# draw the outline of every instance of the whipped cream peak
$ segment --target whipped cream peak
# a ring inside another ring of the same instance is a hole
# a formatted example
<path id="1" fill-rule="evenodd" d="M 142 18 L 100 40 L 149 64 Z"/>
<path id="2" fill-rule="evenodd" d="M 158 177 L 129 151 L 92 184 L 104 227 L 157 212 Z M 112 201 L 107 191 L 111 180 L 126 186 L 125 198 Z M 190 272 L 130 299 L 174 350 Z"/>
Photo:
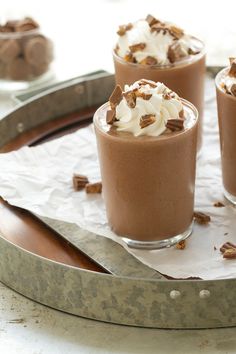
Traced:
<path id="1" fill-rule="evenodd" d="M 226 93 L 233 95 L 231 96 L 236 96 L 236 58 L 232 57 L 230 58 L 229 59 L 230 65 L 226 72 L 225 73 L 222 78 L 221 85 L 222 89 L 224 89 Z"/>
<path id="2" fill-rule="evenodd" d="M 117 32 L 119 36 L 115 50 L 116 54 L 128 62 L 137 63 L 145 65 L 167 65 L 175 62 L 185 57 L 199 53 L 202 49 L 196 43 L 196 39 L 190 36 L 185 34 L 183 30 L 175 25 L 170 23 L 165 23 L 157 19 L 153 15 L 149 15 L 144 19 L 139 20 L 131 24 L 120 26 Z"/>
<path id="3" fill-rule="evenodd" d="M 168 129 L 172 131 L 179 131 L 184 129 L 183 105 L 178 95 L 169 89 L 163 84 L 163 83 L 142 79 L 129 86 L 126 84 L 123 92 L 120 86 L 117 85 L 109 100 L 111 109 L 107 111 L 107 124 L 112 124 L 116 127 L 117 131 L 122 131 L 129 132 L 136 136 L 146 135 L 151 136 L 158 136 L 165 132 Z"/>

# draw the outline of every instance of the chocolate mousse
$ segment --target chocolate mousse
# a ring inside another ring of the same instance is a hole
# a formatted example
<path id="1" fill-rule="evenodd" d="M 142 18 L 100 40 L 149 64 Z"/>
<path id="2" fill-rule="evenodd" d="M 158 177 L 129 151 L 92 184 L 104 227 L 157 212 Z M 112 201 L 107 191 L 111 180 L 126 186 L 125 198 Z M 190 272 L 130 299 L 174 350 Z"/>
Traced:
<path id="1" fill-rule="evenodd" d="M 141 248 L 160 248 L 170 246 L 189 236 L 192 229 L 195 176 L 195 171 L 198 117 L 195 107 L 186 101 L 179 98 L 177 94 L 167 88 L 164 84 L 144 79 L 136 82 L 132 86 L 125 85 L 124 92 L 118 85 L 111 96 L 110 101 L 98 109 L 94 116 L 94 121 L 102 179 L 103 193 L 109 225 L 116 234 L 122 237 L 129 246 Z"/>
<path id="2" fill-rule="evenodd" d="M 126 26 L 120 26 L 118 33 L 118 40 L 113 52 L 113 56 L 115 68 L 116 83 L 122 87 L 126 84 L 130 84 L 142 78 L 146 78 L 155 81 L 162 82 L 182 97 L 194 104 L 198 110 L 199 116 L 198 149 L 200 149 L 202 141 L 202 122 L 204 102 L 205 57 L 205 52 L 203 43 L 198 39 L 185 33 L 184 30 L 170 23 L 162 21 L 149 14 L 146 19 L 140 20 Z"/>
<path id="3" fill-rule="evenodd" d="M 217 101 L 218 115 L 220 138 L 222 172 L 224 191 L 225 197 L 235 205 L 236 205 L 236 134 L 236 62 L 236 58 L 230 58 L 230 66 L 220 71 L 216 77 L 216 85 Z"/>

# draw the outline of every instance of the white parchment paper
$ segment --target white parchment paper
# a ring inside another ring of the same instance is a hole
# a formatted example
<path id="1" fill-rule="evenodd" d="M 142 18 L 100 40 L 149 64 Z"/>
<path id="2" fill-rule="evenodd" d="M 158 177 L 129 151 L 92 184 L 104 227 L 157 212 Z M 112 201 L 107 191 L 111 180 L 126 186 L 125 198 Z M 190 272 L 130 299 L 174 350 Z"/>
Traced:
<path id="1" fill-rule="evenodd" d="M 187 241 L 186 250 L 178 250 L 174 247 L 167 249 L 150 251 L 129 249 L 122 243 L 122 239 L 118 237 L 108 228 L 104 203 L 101 195 L 87 195 L 84 191 L 74 192 L 72 185 L 72 176 L 74 172 L 85 174 L 89 177 L 90 181 L 100 181 L 100 175 L 97 157 L 95 138 L 92 125 L 74 133 L 39 146 L 30 148 L 25 147 L 15 152 L 0 155 L 0 195 L 11 204 L 27 209 L 39 215 L 74 223 L 99 235 L 111 238 L 124 246 L 128 251 L 142 262 L 164 274 L 177 278 L 198 277 L 205 279 L 231 278 L 236 276 L 236 260 L 224 260 L 219 250 L 220 246 L 227 241 L 236 242 L 236 209 L 224 200 L 222 192 L 217 120 L 215 108 L 215 100 L 211 93 L 207 100 L 205 119 L 204 144 L 197 168 L 196 195 L 196 209 L 204 212 L 211 216 L 212 222 L 206 226 L 195 225 L 193 234 Z M 226 206 L 222 208 L 217 208 L 212 205 L 217 201 L 222 201 Z"/>

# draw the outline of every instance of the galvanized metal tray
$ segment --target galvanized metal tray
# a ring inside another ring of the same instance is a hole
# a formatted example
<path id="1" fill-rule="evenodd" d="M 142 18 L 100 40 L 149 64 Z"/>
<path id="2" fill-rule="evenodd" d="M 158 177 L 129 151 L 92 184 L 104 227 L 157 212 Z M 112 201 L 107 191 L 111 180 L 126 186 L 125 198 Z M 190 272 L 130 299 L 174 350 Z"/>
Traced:
<path id="1" fill-rule="evenodd" d="M 28 239 L 29 246 L 24 242 L 24 230 L 20 222 L 21 218 L 25 220 L 25 212 L 16 208 L 17 220 L 15 233 L 17 237 L 11 237 L 7 226 L 2 228 L 0 222 L 0 280 L 11 288 L 32 299 L 53 308 L 76 315 L 103 321 L 127 325 L 147 327 L 166 328 L 211 328 L 231 326 L 236 325 L 236 310 L 235 301 L 236 279 L 207 281 L 193 279 L 185 280 L 170 280 L 139 262 L 114 242 L 83 230 L 74 225 L 46 218 L 37 218 L 37 222 L 43 224 L 50 232 L 54 232 L 55 241 L 60 243 L 62 248 L 71 247 L 93 263 L 95 267 L 80 266 L 68 261 L 52 256 L 48 256 L 39 250 L 34 251 Z M 95 107 L 106 101 L 114 85 L 114 76 L 104 72 L 98 72 L 86 78 L 80 78 L 49 89 L 32 97 L 27 95 L 19 96 L 17 100 L 26 101 L 20 104 L 0 121 L 0 145 L 1 151 L 7 151 L 6 146 L 21 146 L 21 138 L 33 129 L 52 122 L 62 122 L 65 115 L 71 115 L 70 125 L 74 124 L 74 112 L 79 112 L 87 109 L 88 113 L 79 121 L 81 125 L 88 123 L 91 119 L 91 115 Z M 45 136 L 39 128 L 40 135 L 36 139 L 34 134 L 28 134 L 28 143 L 40 142 Z M 3 202 L 0 205 L 0 213 L 3 218 L 12 209 Z M 35 240 L 32 232 L 32 242 L 45 242 L 41 239 Z M 27 220 L 36 218 L 28 213 Z M 57 133 L 61 135 L 61 128 L 60 123 Z M 46 137 L 50 138 L 51 129 Z M 7 212 L 1 214 L 1 208 Z"/>

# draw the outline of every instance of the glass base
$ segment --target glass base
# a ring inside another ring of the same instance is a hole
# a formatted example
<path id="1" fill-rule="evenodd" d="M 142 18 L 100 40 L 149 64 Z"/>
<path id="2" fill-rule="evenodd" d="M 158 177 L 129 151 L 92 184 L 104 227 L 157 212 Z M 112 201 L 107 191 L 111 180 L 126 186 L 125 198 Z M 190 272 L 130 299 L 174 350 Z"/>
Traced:
<path id="1" fill-rule="evenodd" d="M 0 93 L 14 93 L 20 91 L 26 91 L 37 88 L 39 86 L 44 85 L 54 79 L 54 73 L 50 68 L 46 73 L 32 80 L 26 81 L 19 81 L 0 79 Z"/>
<path id="2" fill-rule="evenodd" d="M 135 240 L 123 237 L 122 236 L 122 240 L 126 243 L 128 247 L 132 248 L 141 249 L 151 250 L 156 249 L 168 248 L 178 243 L 183 240 L 184 240 L 191 235 L 193 228 L 193 221 L 190 226 L 187 230 L 182 233 L 167 239 L 152 241 L 143 241 Z"/>
<path id="3" fill-rule="evenodd" d="M 235 206 L 236 206 L 236 196 L 234 196 L 228 192 L 224 189 L 223 190 L 223 191 L 225 198 Z"/>

